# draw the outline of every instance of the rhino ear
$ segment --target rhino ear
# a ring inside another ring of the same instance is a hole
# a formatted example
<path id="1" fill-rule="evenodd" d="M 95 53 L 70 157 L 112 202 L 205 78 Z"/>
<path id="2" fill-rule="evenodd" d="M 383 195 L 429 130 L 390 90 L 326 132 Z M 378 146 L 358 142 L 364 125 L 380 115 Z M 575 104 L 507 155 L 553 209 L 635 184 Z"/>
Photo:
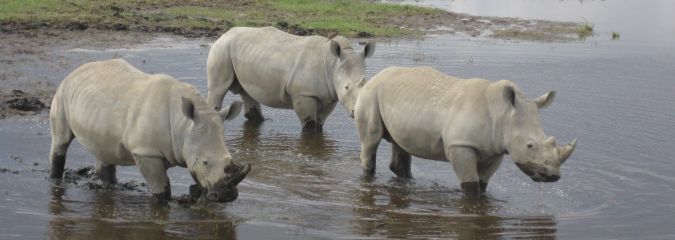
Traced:
<path id="1" fill-rule="evenodd" d="M 368 42 L 364 48 L 364 58 L 366 58 L 371 57 L 375 50 L 375 43 L 371 42 Z"/>
<path id="2" fill-rule="evenodd" d="M 556 91 L 551 91 L 547 93 L 534 100 L 534 101 L 540 109 L 543 108 L 548 107 L 553 101 L 555 99 Z"/>
<path id="3" fill-rule="evenodd" d="M 182 111 L 186 118 L 196 121 L 196 117 L 197 115 L 195 111 L 196 111 L 196 109 L 193 103 L 189 98 L 181 97 L 182 101 Z"/>
<path id="4" fill-rule="evenodd" d="M 234 119 L 237 115 L 238 116 L 242 108 L 242 102 L 238 101 L 234 101 L 230 106 L 224 109 L 222 109 L 219 113 L 223 121 L 230 120 Z"/>
<path id="5" fill-rule="evenodd" d="M 335 41 L 331 40 L 330 47 L 331 53 L 335 56 L 339 58 L 341 57 L 341 48 L 339 44 Z"/>
<path id="6" fill-rule="evenodd" d="M 503 91 L 503 96 L 505 101 L 511 106 L 515 108 L 516 100 L 516 95 L 515 91 L 512 86 L 506 86 Z"/>

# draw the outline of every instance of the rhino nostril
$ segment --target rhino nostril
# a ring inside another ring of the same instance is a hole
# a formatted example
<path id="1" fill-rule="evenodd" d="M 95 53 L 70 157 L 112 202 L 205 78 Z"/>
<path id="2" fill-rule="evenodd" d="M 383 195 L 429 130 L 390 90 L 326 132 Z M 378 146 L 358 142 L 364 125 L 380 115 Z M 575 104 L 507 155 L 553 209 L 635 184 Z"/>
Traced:
<path id="1" fill-rule="evenodd" d="M 218 199 L 218 198 L 217 194 L 211 193 L 210 192 L 207 196 L 207 200 L 212 201 L 217 201 Z"/>

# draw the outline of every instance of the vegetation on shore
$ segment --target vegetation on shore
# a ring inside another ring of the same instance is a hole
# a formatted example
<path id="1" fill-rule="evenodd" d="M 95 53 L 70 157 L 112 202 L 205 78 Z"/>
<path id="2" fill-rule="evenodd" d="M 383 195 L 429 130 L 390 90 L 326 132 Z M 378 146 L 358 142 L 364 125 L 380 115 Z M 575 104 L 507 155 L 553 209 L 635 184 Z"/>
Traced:
<path id="1" fill-rule="evenodd" d="M 401 26 L 396 19 L 408 16 L 438 16 L 448 13 L 437 9 L 354 0 L 277 0 L 208 1 L 166 0 L 126 0 L 104 1 L 80 0 L 7 0 L 0 2 L 0 30 L 7 31 L 29 30 L 40 28 L 50 28 L 74 30 L 83 30 L 89 28 L 108 30 L 124 30 L 158 32 L 172 32 L 183 35 L 205 36 L 215 36 L 234 26 L 276 26 L 300 35 L 311 34 L 321 34 L 326 35 L 334 33 L 349 36 L 371 37 L 397 37 L 423 34 L 419 28 Z"/>

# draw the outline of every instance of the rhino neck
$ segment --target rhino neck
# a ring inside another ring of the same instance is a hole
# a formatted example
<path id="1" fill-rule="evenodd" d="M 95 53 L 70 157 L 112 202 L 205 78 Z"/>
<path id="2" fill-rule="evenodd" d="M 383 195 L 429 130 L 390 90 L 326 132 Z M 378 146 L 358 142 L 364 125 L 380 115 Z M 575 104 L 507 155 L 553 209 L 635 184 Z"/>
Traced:
<path id="1" fill-rule="evenodd" d="M 186 167 L 187 162 L 185 156 L 183 156 L 184 138 L 185 132 L 188 128 L 190 121 L 184 117 L 179 107 L 178 109 L 178 113 L 173 113 L 170 118 L 171 132 L 171 141 L 172 145 L 173 159 L 168 160 L 172 163 L 179 166 Z"/>
<path id="2" fill-rule="evenodd" d="M 509 135 L 504 133 L 509 124 L 508 123 L 507 112 L 508 108 L 502 96 L 505 84 L 509 84 L 505 81 L 500 81 L 495 83 L 491 83 L 486 90 L 487 109 L 488 109 L 492 130 L 491 128 L 492 135 L 491 139 L 494 153 L 499 154 L 507 153 L 507 148 L 506 144 L 510 141 L 505 138 Z"/>
<path id="3" fill-rule="evenodd" d="M 335 82 L 337 71 L 338 58 L 334 56 L 330 51 L 330 47 L 325 47 L 323 61 L 324 79 L 328 89 L 330 96 L 334 101 L 338 101 L 336 90 L 338 84 Z M 330 44 L 330 42 L 327 43 Z"/>

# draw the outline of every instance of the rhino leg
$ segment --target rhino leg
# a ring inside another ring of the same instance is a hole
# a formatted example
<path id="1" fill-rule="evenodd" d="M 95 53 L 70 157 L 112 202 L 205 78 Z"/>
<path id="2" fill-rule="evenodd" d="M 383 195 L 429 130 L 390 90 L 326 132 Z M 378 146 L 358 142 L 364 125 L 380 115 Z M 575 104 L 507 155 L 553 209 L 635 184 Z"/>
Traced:
<path id="1" fill-rule="evenodd" d="M 377 149 L 381 140 L 384 136 L 384 127 L 377 102 L 374 101 L 370 104 L 365 104 L 361 107 L 357 107 L 355 110 L 355 121 L 361 144 L 361 151 L 360 158 L 365 175 L 372 175 L 375 173 L 376 163 L 376 155 Z"/>
<path id="2" fill-rule="evenodd" d="M 318 123 L 318 116 L 319 104 L 316 98 L 312 97 L 304 96 L 298 96 L 293 98 L 293 107 L 305 131 L 322 131 L 321 127 Z"/>
<path id="3" fill-rule="evenodd" d="M 452 165 L 455 173 L 459 180 L 465 198 L 470 199 L 477 199 L 481 197 L 479 179 L 477 168 L 477 163 L 478 157 L 476 151 L 472 148 L 468 147 L 450 146 L 446 148 L 446 156 Z"/>
<path id="4" fill-rule="evenodd" d="M 167 165 L 165 160 L 161 158 L 153 157 L 148 157 L 134 156 L 134 159 L 139 167 L 142 175 L 145 179 L 148 185 L 150 191 L 153 195 L 154 200 L 161 203 L 170 200 L 171 196 L 171 192 L 169 179 L 167 175 Z"/>
<path id="5" fill-rule="evenodd" d="M 503 156 L 501 155 L 490 159 L 484 163 L 479 165 L 477 171 L 478 169 L 479 180 L 481 191 L 481 193 L 485 193 L 488 184 L 490 179 L 499 167 L 501 164 Z"/>
<path id="6" fill-rule="evenodd" d="M 74 136 L 64 117 L 60 112 L 57 105 L 52 107 L 53 108 L 50 119 L 52 138 L 51 148 L 49 158 L 51 167 L 50 170 L 50 179 L 62 179 L 65 165 L 67 149 L 74 138 Z"/>
<path id="7" fill-rule="evenodd" d="M 264 121 L 264 118 L 261 112 L 261 105 L 250 96 L 247 92 L 242 89 L 240 93 L 240 95 L 244 103 L 244 116 L 249 120 L 247 121 L 256 122 L 260 122 Z"/>
<path id="8" fill-rule="evenodd" d="M 96 167 L 96 171 L 103 184 L 108 186 L 117 184 L 118 182 L 117 178 L 116 177 L 116 166 L 112 164 L 106 164 L 100 160 L 97 160 Z"/>
<path id="9" fill-rule="evenodd" d="M 334 102 L 327 105 L 322 106 L 319 110 L 317 116 L 317 121 L 319 125 L 319 128 L 322 128 L 323 124 L 324 126 L 325 121 L 330 114 L 331 114 L 335 107 L 337 103 L 338 102 Z"/>
<path id="10" fill-rule="evenodd" d="M 398 177 L 405 178 L 412 178 L 411 167 L 411 156 L 397 144 L 394 142 L 392 142 L 392 155 L 390 165 L 390 170 L 395 173 Z"/>
<path id="11" fill-rule="evenodd" d="M 216 111 L 221 110 L 223 100 L 228 90 L 229 90 L 236 78 L 233 64 L 229 53 L 228 48 L 214 45 L 210 51 L 207 60 L 207 74 L 208 104 L 214 107 Z"/>

